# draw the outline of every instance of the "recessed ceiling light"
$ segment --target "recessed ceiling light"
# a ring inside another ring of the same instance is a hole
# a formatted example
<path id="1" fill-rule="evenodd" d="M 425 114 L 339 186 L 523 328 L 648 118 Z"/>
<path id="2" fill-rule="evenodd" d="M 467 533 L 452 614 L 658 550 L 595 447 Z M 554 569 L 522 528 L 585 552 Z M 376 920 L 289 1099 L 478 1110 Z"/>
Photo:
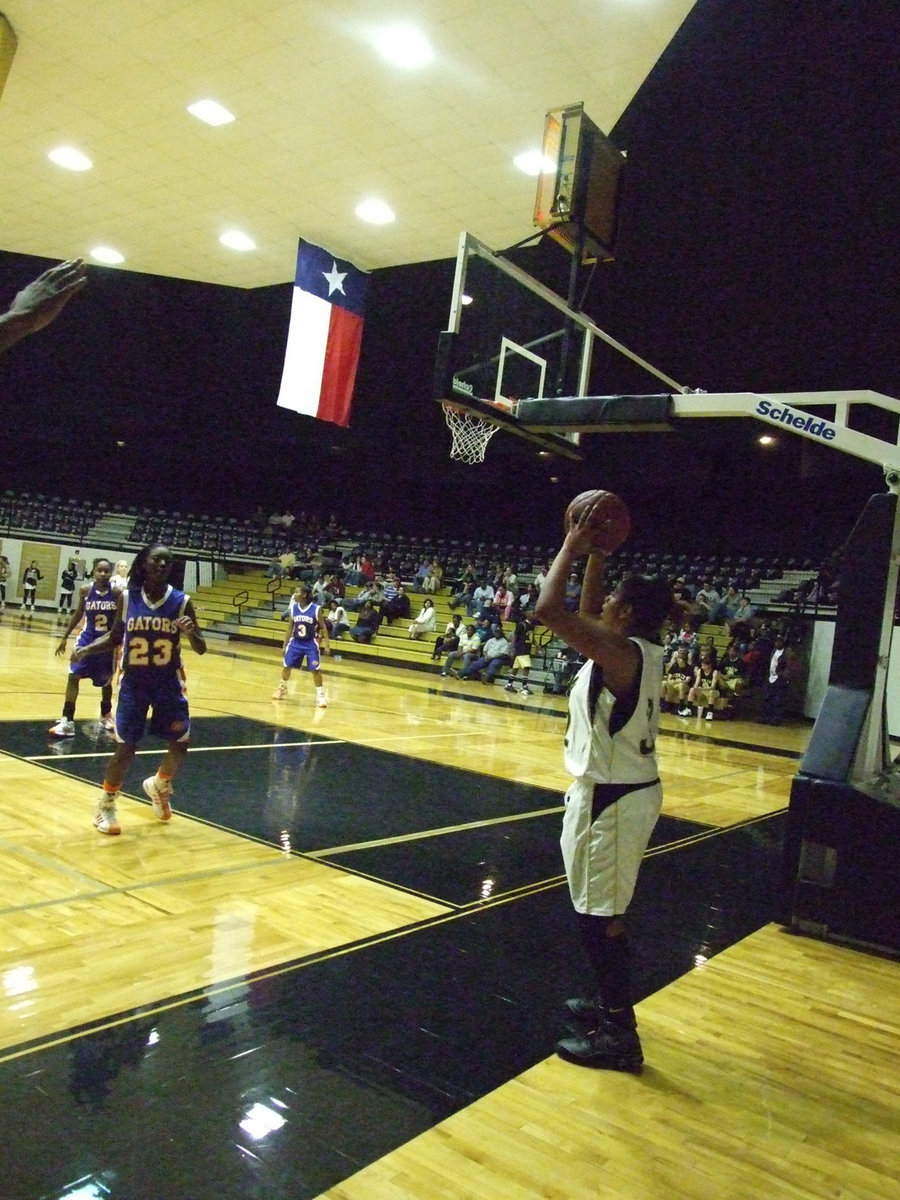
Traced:
<path id="1" fill-rule="evenodd" d="M 98 261 L 110 265 L 117 265 L 124 262 L 124 256 L 117 251 L 109 247 L 102 246 L 98 246 L 91 249 L 90 253 L 93 258 Z"/>
<path id="2" fill-rule="evenodd" d="M 212 126 L 217 126 L 229 123 L 236 119 L 232 113 L 214 100 L 208 99 L 203 99 L 187 107 L 187 111 L 199 119 Z"/>
<path id="3" fill-rule="evenodd" d="M 761 435 L 758 439 L 759 444 L 764 446 L 768 446 L 773 444 L 775 439 L 770 435 Z"/>
<path id="4" fill-rule="evenodd" d="M 541 150 L 530 150 L 517 155 L 513 160 L 515 166 L 525 174 L 536 178 L 544 171 L 554 170 L 554 164 L 546 160 Z"/>
<path id="5" fill-rule="evenodd" d="M 395 215 L 392 209 L 383 201 L 376 199 L 369 199 L 360 203 L 355 210 L 356 215 L 365 222 L 377 225 L 387 224 L 395 220 Z"/>
<path id="6" fill-rule="evenodd" d="M 76 171 L 82 171 L 90 169 L 93 165 L 91 160 L 81 152 L 71 147 L 63 146 L 49 152 L 48 156 L 54 163 L 68 169 Z"/>
<path id="7" fill-rule="evenodd" d="M 379 54 L 394 65 L 403 68 L 412 69 L 427 65 L 434 57 L 434 52 L 427 40 L 421 32 L 411 25 L 398 24 L 387 27 L 376 36 L 374 44 Z"/>
<path id="8" fill-rule="evenodd" d="M 460 303 L 464 306 L 470 305 L 473 301 L 473 297 L 465 293 L 460 296 Z"/>
<path id="9" fill-rule="evenodd" d="M 219 242 L 229 248 L 240 251 L 248 251 L 256 249 L 256 243 L 248 236 L 236 230 L 232 230 L 220 235 Z"/>

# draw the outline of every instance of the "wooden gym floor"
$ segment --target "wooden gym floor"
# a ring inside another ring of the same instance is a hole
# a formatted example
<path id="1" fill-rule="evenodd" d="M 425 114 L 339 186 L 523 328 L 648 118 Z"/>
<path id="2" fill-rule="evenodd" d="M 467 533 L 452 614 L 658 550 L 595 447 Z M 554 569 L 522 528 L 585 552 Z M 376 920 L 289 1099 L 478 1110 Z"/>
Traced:
<path id="1" fill-rule="evenodd" d="M 310 677 L 295 672 L 288 701 L 270 700 L 281 662 L 276 650 L 218 642 L 202 660 L 187 652 L 194 732 L 169 826 L 156 822 L 140 788 L 160 754 L 149 738 L 126 781 L 119 839 L 98 836 L 90 821 L 110 741 L 97 728 L 99 692 L 83 684 L 73 740 L 54 744 L 46 730 L 60 714 L 67 664 L 54 656 L 56 621 L 7 610 L 0 622 L 0 1098 L 7 1124 L 0 1196 L 7 1200 L 201 1200 L 497 1198 L 559 1197 L 881 1200 L 900 1196 L 898 964 L 878 956 L 793 936 L 771 923 L 785 806 L 808 726 L 686 721 L 666 715 L 659 749 L 666 801 L 632 908 L 640 1025 L 647 1064 L 641 1077 L 580 1069 L 554 1057 L 563 1000 L 584 982 L 557 846 L 561 807 L 564 701 L 358 662 L 325 660 L 330 707 L 316 711 Z"/>

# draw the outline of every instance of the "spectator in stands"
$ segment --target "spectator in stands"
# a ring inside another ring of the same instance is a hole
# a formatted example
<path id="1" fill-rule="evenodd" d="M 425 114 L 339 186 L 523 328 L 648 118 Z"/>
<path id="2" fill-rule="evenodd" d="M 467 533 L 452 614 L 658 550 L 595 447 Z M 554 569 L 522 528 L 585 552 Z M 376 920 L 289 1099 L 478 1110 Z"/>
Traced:
<path id="1" fill-rule="evenodd" d="M 509 620 L 510 615 L 510 611 L 515 600 L 514 594 L 507 589 L 505 585 L 501 582 L 495 591 L 493 602 L 493 606 L 500 620 Z"/>
<path id="2" fill-rule="evenodd" d="M 370 601 L 366 601 L 358 613 L 356 625 L 349 631 L 355 641 L 365 644 L 369 644 L 377 633 L 381 620 L 381 616 Z"/>
<path id="3" fill-rule="evenodd" d="M 708 709 L 705 714 L 707 721 L 712 721 L 714 716 L 714 710 L 720 700 L 718 673 L 710 654 L 705 650 L 701 652 L 699 663 L 695 670 L 694 682 L 688 694 L 688 703 L 697 705 L 697 715 L 700 719 L 704 716 L 704 710 Z"/>
<path id="4" fill-rule="evenodd" d="M 679 716 L 686 717 L 691 715 L 691 708 L 688 702 L 688 695 L 695 679 L 695 669 L 690 666 L 687 646 L 679 645 L 675 649 L 664 670 L 661 692 L 661 706 L 673 707 Z"/>
<path id="5" fill-rule="evenodd" d="M 520 616 L 515 625 L 512 648 L 512 667 L 505 690 L 510 691 L 515 691 L 515 679 L 520 670 L 522 674 L 522 684 L 518 694 L 526 697 L 532 694 L 528 686 L 528 677 L 531 666 L 531 636 L 536 623 L 532 618 Z"/>
<path id="6" fill-rule="evenodd" d="M 712 635 L 708 635 L 701 640 L 699 646 L 691 655 L 691 662 L 692 666 L 696 667 L 704 654 L 708 656 L 712 662 L 713 666 L 718 666 L 718 651 L 716 646 L 715 639 Z"/>
<path id="7" fill-rule="evenodd" d="M 410 639 L 416 640 L 424 634 L 434 633 L 436 626 L 436 612 L 433 601 L 427 597 L 423 602 L 421 610 L 413 620 L 409 627 L 408 635 Z"/>
<path id="8" fill-rule="evenodd" d="M 394 595 L 388 599 L 388 583 L 385 587 L 385 598 L 381 606 L 382 617 L 390 624 L 396 619 L 408 620 L 411 615 L 411 604 L 404 585 L 400 583 L 394 585 Z"/>
<path id="9" fill-rule="evenodd" d="M 465 627 L 465 632 L 459 636 L 459 643 L 457 647 L 449 652 L 440 673 L 443 677 L 449 675 L 454 663 L 461 661 L 464 668 L 480 654 L 483 643 L 474 624 L 470 624 Z"/>
<path id="10" fill-rule="evenodd" d="M 458 582 L 456 586 L 456 590 L 451 598 L 450 605 L 451 611 L 461 605 L 465 605 L 470 616 L 470 606 L 474 606 L 474 594 L 476 587 L 476 583 L 474 579 L 466 579 Z"/>
<path id="11" fill-rule="evenodd" d="M 481 655 L 473 660 L 459 672 L 459 679 L 468 679 L 477 675 L 486 683 L 492 683 L 503 668 L 511 664 L 511 647 L 501 625 L 497 624 L 492 627 L 491 636 L 484 644 Z"/>
<path id="12" fill-rule="evenodd" d="M 438 660 L 445 654 L 458 648 L 462 631 L 462 624 L 460 615 L 454 613 L 447 624 L 443 634 L 437 637 L 432 655 L 432 660 Z"/>
<path id="13" fill-rule="evenodd" d="M 413 589 L 420 592 L 425 590 L 425 581 L 430 569 L 430 560 L 424 557 L 416 569 L 412 583 Z"/>
<path id="14" fill-rule="evenodd" d="M 347 618 L 347 611 L 338 599 L 333 599 L 325 618 L 325 624 L 331 640 L 339 640 L 344 632 L 348 632 L 350 628 Z"/>
<path id="15" fill-rule="evenodd" d="M 746 645 L 750 640 L 752 629 L 752 623 L 756 615 L 756 610 L 747 595 L 741 595 L 733 615 L 727 623 L 728 630 L 730 637 Z"/>
<path id="16" fill-rule="evenodd" d="M 364 585 L 355 597 L 345 600 L 345 606 L 348 611 L 358 611 L 368 600 L 375 606 L 379 608 L 384 598 L 382 584 L 377 580 Z"/>
<path id="17" fill-rule="evenodd" d="M 444 570 L 439 560 L 435 558 L 429 563 L 427 573 L 423 582 L 423 590 L 428 593 L 435 594 L 440 590 L 443 585 Z"/>
<path id="18" fill-rule="evenodd" d="M 311 586 L 312 599 L 319 605 L 323 607 L 327 607 L 335 597 L 324 574 L 320 572 Z"/>
<path id="19" fill-rule="evenodd" d="M 549 569 L 549 564 L 546 564 L 540 568 L 534 579 L 534 584 L 539 591 L 542 588 L 547 576 Z"/>
<path id="20" fill-rule="evenodd" d="M 539 590 L 534 583 L 529 583 L 524 590 L 520 590 L 518 601 L 519 611 L 523 614 L 533 614 L 539 594 Z"/>
<path id="21" fill-rule="evenodd" d="M 747 668 L 739 651 L 737 644 L 732 640 L 728 645 L 722 660 L 717 666 L 720 689 L 724 697 L 732 697 L 736 699 L 748 688 L 748 677 Z"/>
<path id="22" fill-rule="evenodd" d="M 710 579 L 706 577 L 694 598 L 692 610 L 696 626 L 706 623 L 710 623 L 713 619 L 712 614 L 716 612 L 721 602 L 721 597 Z"/>
<path id="23" fill-rule="evenodd" d="M 565 609 L 570 612 L 577 612 L 579 607 L 582 590 L 582 586 L 577 573 L 573 572 L 569 574 L 567 582 L 565 586 L 565 594 L 563 602 Z"/>
<path id="24" fill-rule="evenodd" d="M 727 589 L 723 595 L 717 611 L 712 619 L 716 623 L 723 623 L 728 624 L 734 617 L 742 598 L 734 581 Z"/>
<path id="25" fill-rule="evenodd" d="M 116 591 L 123 591 L 127 588 L 128 576 L 130 565 L 127 560 L 120 560 L 116 563 L 114 572 L 110 578 L 109 583 Z"/>
<path id="26" fill-rule="evenodd" d="M 678 576 L 673 585 L 673 594 L 676 604 L 684 607 L 689 610 L 693 601 L 693 591 L 688 585 L 684 576 Z"/>
<path id="27" fill-rule="evenodd" d="M 50 324 L 59 314 L 74 294 L 86 284 L 86 266 L 80 258 L 63 262 L 47 270 L 17 293 L 8 309 L 0 315 L 0 354 L 25 337 L 38 331 Z"/>
<path id="28" fill-rule="evenodd" d="M 492 601 L 494 596 L 494 590 L 493 585 L 482 578 L 478 581 L 470 599 L 467 603 L 467 615 L 471 617 L 475 615 L 481 608 L 485 599 Z"/>
<path id="29" fill-rule="evenodd" d="M 583 657 L 567 646 L 558 650 L 550 664 L 550 671 L 552 682 L 550 686 L 551 692 L 556 695 L 561 695 L 566 693 L 580 666 L 584 661 Z"/>
<path id="30" fill-rule="evenodd" d="M 687 653 L 690 662 L 691 658 L 699 648 L 699 639 L 688 617 L 678 629 L 674 629 L 667 638 L 664 645 L 664 658 L 667 662 L 677 649 L 684 648 Z"/>
<path id="31" fill-rule="evenodd" d="M 340 564 L 344 579 L 349 586 L 360 587 L 366 582 L 366 577 L 360 569 L 360 557 L 349 552 L 343 556 Z"/>

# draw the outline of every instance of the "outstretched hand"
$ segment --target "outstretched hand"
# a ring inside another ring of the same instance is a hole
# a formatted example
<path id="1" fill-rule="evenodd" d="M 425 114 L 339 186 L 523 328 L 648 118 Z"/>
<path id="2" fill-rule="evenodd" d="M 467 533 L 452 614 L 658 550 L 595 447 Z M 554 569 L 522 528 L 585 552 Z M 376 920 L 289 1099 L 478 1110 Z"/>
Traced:
<path id="1" fill-rule="evenodd" d="M 52 322 L 73 295 L 83 287 L 87 280 L 86 267 L 81 258 L 60 263 L 44 272 L 20 291 L 14 298 L 7 315 L 15 320 L 23 333 L 34 333 Z"/>

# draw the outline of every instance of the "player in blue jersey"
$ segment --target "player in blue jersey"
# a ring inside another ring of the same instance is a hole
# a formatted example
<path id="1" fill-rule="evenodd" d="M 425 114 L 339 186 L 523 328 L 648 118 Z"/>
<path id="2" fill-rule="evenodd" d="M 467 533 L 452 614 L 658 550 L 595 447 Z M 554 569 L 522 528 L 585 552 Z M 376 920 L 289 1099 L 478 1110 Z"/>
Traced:
<path id="1" fill-rule="evenodd" d="M 109 633 L 88 646 L 75 648 L 72 661 L 122 643 L 121 678 L 114 730 L 118 745 L 107 766 L 94 824 L 101 834 L 121 833 L 115 806 L 121 784 L 147 726 L 147 716 L 153 710 L 148 730 L 166 740 L 167 750 L 156 774 L 143 781 L 144 792 L 150 797 L 154 814 L 163 822 L 171 818 L 172 781 L 187 754 L 190 720 L 180 648 L 182 634 L 187 637 L 194 652 L 204 654 L 207 648 L 189 596 L 168 584 L 174 557 L 166 546 L 154 543 L 142 548 L 131 566 L 121 612 Z"/>
<path id="2" fill-rule="evenodd" d="M 112 562 L 106 558 L 94 559 L 90 580 L 81 586 L 77 605 L 56 648 L 56 656 L 62 656 L 66 651 L 68 638 L 75 629 L 81 626 L 75 648 L 87 646 L 111 631 L 122 606 L 122 595 L 111 586 Z M 87 679 L 96 687 L 101 688 L 100 727 L 108 733 L 114 732 L 112 713 L 112 683 L 115 665 L 115 648 L 111 645 L 103 653 L 91 655 L 78 661 L 72 659 L 66 689 L 62 717 L 48 730 L 52 737 L 67 738 L 75 736 L 74 717 L 81 679 Z"/>
<path id="3" fill-rule="evenodd" d="M 280 681 L 272 696 L 275 700 L 284 699 L 287 694 L 287 685 L 293 668 L 299 668 L 306 664 L 306 669 L 312 673 L 316 689 L 316 701 L 319 708 L 328 707 L 320 664 L 320 642 L 325 654 L 330 652 L 329 635 L 320 606 L 311 600 L 311 588 L 302 582 L 295 591 L 285 616 L 289 623 L 283 646 L 283 667 Z"/>

